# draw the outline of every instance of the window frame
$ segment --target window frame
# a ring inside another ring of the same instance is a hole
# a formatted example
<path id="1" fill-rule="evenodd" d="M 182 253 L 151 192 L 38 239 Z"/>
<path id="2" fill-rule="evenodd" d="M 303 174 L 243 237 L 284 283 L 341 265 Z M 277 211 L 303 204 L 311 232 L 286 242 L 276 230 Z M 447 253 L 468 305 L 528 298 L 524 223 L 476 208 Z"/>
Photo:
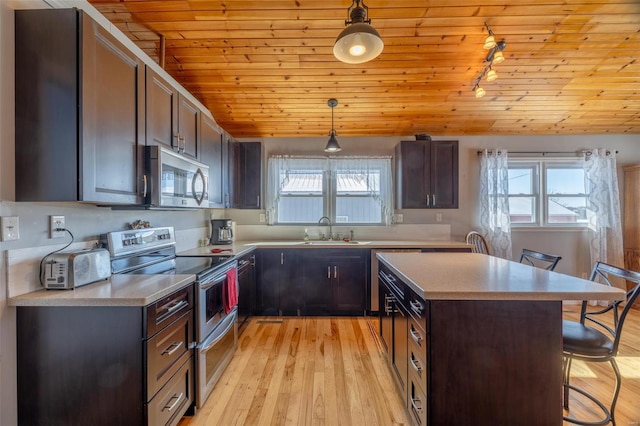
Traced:
<path id="1" fill-rule="evenodd" d="M 337 212 L 337 201 L 339 197 L 346 198 L 373 198 L 373 193 L 369 192 L 368 195 L 358 195 L 348 194 L 339 196 L 337 187 L 338 183 L 337 174 L 345 170 L 337 168 L 329 168 L 322 171 L 322 187 L 323 215 L 318 217 L 318 221 L 323 216 L 329 217 L 334 226 L 385 226 L 385 220 L 383 206 L 379 205 L 379 212 L 380 220 L 377 222 L 338 222 L 336 214 Z M 316 225 L 318 222 L 282 222 L 279 220 L 280 214 L 280 203 L 277 204 L 274 225 L 283 226 L 297 226 Z M 383 168 L 377 168 L 379 175 L 382 180 Z M 287 196 L 280 194 L 280 198 Z M 302 193 L 301 195 L 295 197 L 303 197 Z M 378 190 L 382 192 L 382 187 Z M 292 170 L 298 170 L 296 167 Z M 393 188 L 393 184 L 389 187 Z M 313 197 L 318 197 L 314 194 Z"/>
<path id="2" fill-rule="evenodd" d="M 513 198 L 529 196 L 533 197 L 534 203 L 534 213 L 535 217 L 533 221 L 528 223 L 516 222 L 511 222 L 512 228 L 584 228 L 588 226 L 588 222 L 549 222 L 549 213 L 550 199 L 554 197 L 585 198 L 588 204 L 588 194 L 586 187 L 584 194 L 573 193 L 565 194 L 550 194 L 547 192 L 548 184 L 548 170 L 553 169 L 578 169 L 583 170 L 583 160 L 580 158 L 550 158 L 546 157 L 544 158 L 509 158 L 508 165 L 509 170 L 513 169 L 519 169 L 531 167 L 533 171 L 532 176 L 532 195 L 527 195 L 519 194 L 509 195 L 509 199 Z"/>

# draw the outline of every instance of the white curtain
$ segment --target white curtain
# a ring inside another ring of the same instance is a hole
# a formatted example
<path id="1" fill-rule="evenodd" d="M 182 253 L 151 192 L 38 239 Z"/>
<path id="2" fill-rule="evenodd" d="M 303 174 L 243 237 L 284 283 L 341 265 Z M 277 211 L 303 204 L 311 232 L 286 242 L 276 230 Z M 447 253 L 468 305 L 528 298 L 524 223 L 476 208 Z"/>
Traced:
<path id="1" fill-rule="evenodd" d="M 268 158 L 267 169 L 267 177 L 266 198 L 265 203 L 267 224 L 272 225 L 277 222 L 277 210 L 281 192 L 288 182 L 288 176 L 290 171 L 299 170 L 320 170 L 327 171 L 329 166 L 327 157 L 295 157 L 289 156 L 275 155 Z"/>
<path id="2" fill-rule="evenodd" d="M 512 256 L 511 228 L 508 195 L 508 156 L 506 150 L 496 150 L 492 151 L 484 150 L 481 156 L 480 165 L 480 220 L 481 232 L 487 241 L 490 254 L 496 256 L 511 260 Z"/>
<path id="3" fill-rule="evenodd" d="M 370 196 L 381 206 L 383 223 L 391 226 L 394 210 L 392 173 L 391 166 L 391 157 L 305 157 L 276 155 L 269 157 L 267 165 L 266 211 L 267 223 L 271 225 L 277 223 L 278 213 L 278 207 L 282 189 L 286 186 L 289 172 L 297 170 L 318 170 L 336 172 L 344 171 L 354 175 L 359 175 L 361 184 L 365 184 Z"/>
<path id="4" fill-rule="evenodd" d="M 623 239 L 621 223 L 620 202 L 617 174 L 615 153 L 604 149 L 594 149 L 585 153 L 584 169 L 585 173 L 585 185 L 588 191 L 587 208 L 587 215 L 589 231 L 590 253 L 592 266 L 598 260 L 624 268 L 623 257 Z M 624 289 L 624 282 L 620 282 L 620 287 Z"/>

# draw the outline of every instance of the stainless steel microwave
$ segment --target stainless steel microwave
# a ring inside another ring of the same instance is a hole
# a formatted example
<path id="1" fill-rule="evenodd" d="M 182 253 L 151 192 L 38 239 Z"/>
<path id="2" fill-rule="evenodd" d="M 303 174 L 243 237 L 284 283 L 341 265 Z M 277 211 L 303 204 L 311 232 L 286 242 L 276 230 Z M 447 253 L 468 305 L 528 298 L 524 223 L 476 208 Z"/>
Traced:
<path id="1" fill-rule="evenodd" d="M 208 192 L 207 188 L 209 175 L 209 167 L 204 164 L 181 155 L 171 150 L 158 146 L 146 146 L 145 151 L 145 162 L 147 173 L 144 177 L 150 181 L 144 183 L 145 191 L 145 203 L 151 206 L 193 208 L 208 207 Z"/>

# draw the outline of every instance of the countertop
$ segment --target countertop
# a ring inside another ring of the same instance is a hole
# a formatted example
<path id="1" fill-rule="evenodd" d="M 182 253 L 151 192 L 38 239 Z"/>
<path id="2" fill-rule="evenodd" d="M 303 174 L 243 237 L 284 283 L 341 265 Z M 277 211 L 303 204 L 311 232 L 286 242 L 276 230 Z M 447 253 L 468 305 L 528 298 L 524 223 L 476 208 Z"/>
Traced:
<path id="1" fill-rule="evenodd" d="M 138 306 L 142 307 L 152 303 L 182 288 L 195 281 L 195 275 L 191 274 L 175 275 L 112 275 L 109 279 L 90 284 L 71 290 L 48 290 L 44 289 L 8 299 L 9 306 Z"/>
<path id="2" fill-rule="evenodd" d="M 307 243 L 299 240 L 295 241 L 267 241 L 237 241 L 230 245 L 211 245 L 188 250 L 177 253 L 178 256 L 199 256 L 232 255 L 241 256 L 257 248 L 293 248 L 297 249 L 320 248 L 379 249 L 424 248 L 452 248 L 456 249 L 471 248 L 472 246 L 460 241 L 419 240 L 413 241 L 391 241 L 383 240 L 375 241 L 373 240 L 349 242 L 337 241 L 320 241 L 314 240 Z M 224 250 L 219 253 L 212 253 L 211 249 L 217 249 Z"/>
<path id="3" fill-rule="evenodd" d="M 591 300 L 623 300 L 626 294 L 623 290 L 556 272 L 552 272 L 492 256 L 474 253 L 405 253 L 401 254 L 387 253 L 380 253 L 376 256 L 418 294 L 428 300 Z"/>

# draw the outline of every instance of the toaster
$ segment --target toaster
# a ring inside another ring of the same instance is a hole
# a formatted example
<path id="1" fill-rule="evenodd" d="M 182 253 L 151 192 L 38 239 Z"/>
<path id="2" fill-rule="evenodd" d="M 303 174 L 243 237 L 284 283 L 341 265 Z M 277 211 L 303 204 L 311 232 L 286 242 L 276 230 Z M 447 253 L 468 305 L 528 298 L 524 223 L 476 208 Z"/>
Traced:
<path id="1" fill-rule="evenodd" d="M 109 278 L 111 274 L 110 256 L 108 250 L 100 248 L 68 252 L 63 252 L 51 254 L 43 259 L 42 278 L 43 286 L 47 289 L 71 289 Z"/>

